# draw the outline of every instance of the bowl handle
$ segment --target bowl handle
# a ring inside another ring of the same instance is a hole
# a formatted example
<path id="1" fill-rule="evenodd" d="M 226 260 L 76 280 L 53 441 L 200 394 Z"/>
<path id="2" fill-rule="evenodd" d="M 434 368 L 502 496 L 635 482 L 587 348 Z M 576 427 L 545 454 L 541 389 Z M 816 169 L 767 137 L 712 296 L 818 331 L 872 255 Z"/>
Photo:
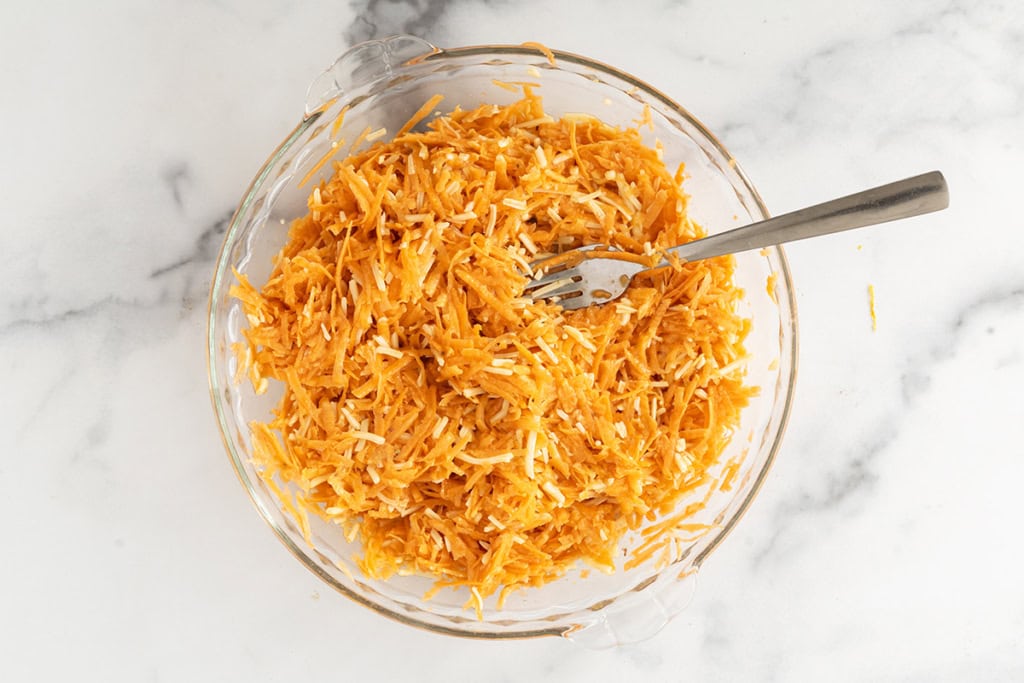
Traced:
<path id="1" fill-rule="evenodd" d="M 596 614 L 594 620 L 577 624 L 563 633 L 564 637 L 589 649 L 603 649 L 641 642 L 654 636 L 687 606 L 693 597 L 696 587 L 697 567 L 689 567 L 676 578 L 664 577 L 654 585 L 620 598 L 615 604 Z"/>
<path id="2" fill-rule="evenodd" d="M 363 42 L 355 45 L 344 53 L 311 83 L 307 92 L 305 108 L 305 119 L 323 110 L 336 101 L 342 94 L 393 75 L 396 69 L 406 64 L 413 63 L 433 54 L 441 52 L 439 48 L 420 38 L 408 35 L 397 35 L 382 39 Z"/>

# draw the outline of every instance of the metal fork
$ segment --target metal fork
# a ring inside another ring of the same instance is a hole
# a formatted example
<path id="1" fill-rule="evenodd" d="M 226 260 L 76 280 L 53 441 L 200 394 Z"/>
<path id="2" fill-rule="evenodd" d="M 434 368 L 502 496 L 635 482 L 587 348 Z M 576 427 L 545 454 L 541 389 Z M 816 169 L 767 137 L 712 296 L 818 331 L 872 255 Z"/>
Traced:
<path id="1" fill-rule="evenodd" d="M 943 175 L 937 170 L 853 194 L 687 243 L 667 250 L 684 262 L 741 252 L 882 223 L 945 209 L 948 205 L 948 189 Z M 588 257 L 586 252 L 599 249 L 603 252 L 616 250 L 605 245 L 588 245 L 557 256 L 536 261 L 530 266 L 536 277 L 526 286 L 525 295 L 535 300 L 549 299 L 570 310 L 613 301 L 621 296 L 635 275 L 643 271 L 670 265 L 667 258 L 652 266 L 603 255 L 598 258 Z M 567 258 L 566 254 L 578 254 L 577 258 Z"/>

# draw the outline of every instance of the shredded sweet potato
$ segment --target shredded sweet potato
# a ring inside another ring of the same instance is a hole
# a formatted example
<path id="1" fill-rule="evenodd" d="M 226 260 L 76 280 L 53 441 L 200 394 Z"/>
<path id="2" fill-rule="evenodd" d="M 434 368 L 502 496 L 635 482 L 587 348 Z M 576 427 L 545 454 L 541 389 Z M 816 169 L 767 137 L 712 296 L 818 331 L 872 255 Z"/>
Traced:
<path id="1" fill-rule="evenodd" d="M 238 355 L 257 392 L 276 379 L 285 390 L 271 421 L 252 424 L 253 456 L 266 479 L 297 487 L 296 506 L 340 525 L 363 546 L 360 567 L 372 578 L 412 572 L 433 576 L 439 586 L 467 586 L 479 611 L 483 597 L 553 580 L 580 560 L 613 572 L 618 541 L 647 520 L 665 519 L 664 528 L 694 533 L 686 518 L 700 503 L 679 514 L 675 504 L 683 495 L 707 483 L 752 391 L 742 380 L 748 322 L 738 315 L 732 256 L 682 264 L 637 277 L 622 300 L 573 312 L 522 297 L 530 261 L 585 244 L 601 243 L 645 257 L 703 234 L 687 216 L 680 172 L 671 173 L 635 129 L 619 130 L 586 115 L 552 119 L 528 85 L 515 104 L 455 111 L 414 130 L 438 103 L 432 98 L 395 137 L 334 163 L 334 175 L 311 192 L 308 214 L 294 221 L 268 281 L 257 290 L 242 274 L 233 290 L 250 322 Z"/>
<path id="2" fill-rule="evenodd" d="M 872 331 L 877 331 L 878 325 L 876 306 L 876 297 L 874 285 L 869 283 L 868 288 L 869 310 L 872 327 Z"/>
<path id="3" fill-rule="evenodd" d="M 532 41 L 522 42 L 522 47 L 527 47 L 535 49 L 542 53 L 551 67 L 556 66 L 556 61 L 553 53 L 548 47 L 541 43 Z"/>

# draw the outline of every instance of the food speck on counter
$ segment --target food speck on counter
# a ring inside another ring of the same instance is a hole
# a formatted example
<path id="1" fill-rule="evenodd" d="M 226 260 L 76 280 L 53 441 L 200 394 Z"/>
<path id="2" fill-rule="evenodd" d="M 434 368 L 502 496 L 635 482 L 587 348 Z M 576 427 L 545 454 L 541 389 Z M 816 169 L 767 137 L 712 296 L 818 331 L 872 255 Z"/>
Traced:
<path id="1" fill-rule="evenodd" d="M 869 283 L 868 288 L 869 308 L 872 326 L 872 331 L 877 331 L 876 295 L 874 286 Z"/>

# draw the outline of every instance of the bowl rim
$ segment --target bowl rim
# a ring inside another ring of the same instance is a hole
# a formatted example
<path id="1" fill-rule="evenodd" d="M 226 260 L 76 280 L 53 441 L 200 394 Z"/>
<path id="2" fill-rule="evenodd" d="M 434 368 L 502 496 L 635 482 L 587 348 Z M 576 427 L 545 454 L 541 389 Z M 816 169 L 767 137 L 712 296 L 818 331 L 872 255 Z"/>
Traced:
<path id="1" fill-rule="evenodd" d="M 240 221 L 277 162 L 325 111 L 321 109 L 305 116 L 274 150 L 251 182 L 231 217 L 217 257 L 207 305 L 207 336 L 206 355 L 208 384 L 221 438 L 236 475 L 259 514 L 291 554 L 323 581 L 350 599 L 395 621 L 432 632 L 478 640 L 524 639 L 545 636 L 565 636 L 578 627 L 564 625 L 499 632 L 467 631 L 419 619 L 412 615 L 395 611 L 340 584 L 329 575 L 277 524 L 256 494 L 255 487 L 245 471 L 242 460 L 228 436 L 231 426 L 220 396 L 221 391 L 215 371 L 217 330 L 216 301 L 228 278 L 227 260 L 241 226 Z M 693 560 L 692 567 L 695 572 L 730 533 L 746 513 L 759 493 L 779 451 L 792 411 L 798 366 L 799 335 L 795 292 L 787 257 L 781 246 L 773 246 L 767 250 L 773 267 L 781 277 L 777 282 L 776 294 L 781 320 L 790 322 L 781 326 L 780 365 L 789 365 L 788 379 L 781 388 L 783 401 L 778 412 L 778 424 L 763 465 L 757 473 L 747 494 L 719 531 Z M 549 49 L 553 59 L 602 72 L 644 92 L 693 126 L 728 163 L 723 171 L 733 186 L 739 182 L 753 200 L 755 208 L 767 219 L 771 215 L 758 191 L 728 149 L 699 119 L 660 90 L 630 74 L 600 61 L 567 51 Z M 451 48 L 438 48 L 411 61 L 426 62 L 478 55 L 548 56 L 537 45 L 483 44 Z"/>

